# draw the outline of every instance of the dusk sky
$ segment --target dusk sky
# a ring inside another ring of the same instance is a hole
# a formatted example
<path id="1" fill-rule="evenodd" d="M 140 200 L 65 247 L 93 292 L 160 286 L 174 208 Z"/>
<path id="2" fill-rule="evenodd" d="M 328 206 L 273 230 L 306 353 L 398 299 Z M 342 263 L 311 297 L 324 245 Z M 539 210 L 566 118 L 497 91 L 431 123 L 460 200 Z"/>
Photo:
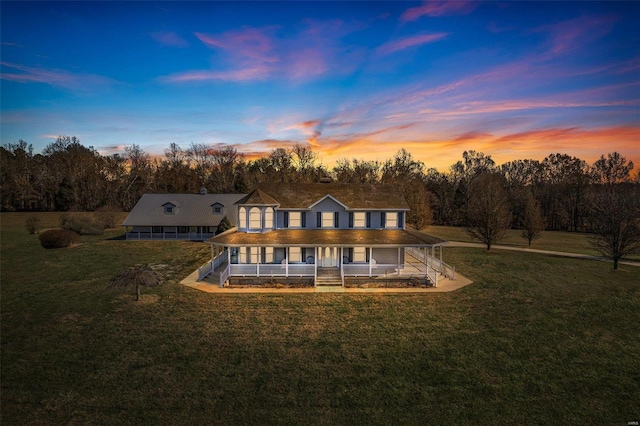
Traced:
<path id="1" fill-rule="evenodd" d="M 498 164 L 515 159 L 542 159 L 550 153 L 563 152 L 593 162 L 599 156 L 616 150 L 640 166 L 640 2 L 192 2 L 1 2 L 1 144 L 26 140 L 39 152 L 59 135 L 77 136 L 85 146 L 93 146 L 102 154 L 122 153 L 125 145 L 137 144 L 152 155 L 161 155 L 172 141 L 186 149 L 192 142 L 234 147 L 250 159 L 279 147 L 309 143 L 325 165 L 332 166 L 337 158 L 386 160 L 403 147 L 428 166 L 444 171 L 470 149 L 490 154 Z"/>

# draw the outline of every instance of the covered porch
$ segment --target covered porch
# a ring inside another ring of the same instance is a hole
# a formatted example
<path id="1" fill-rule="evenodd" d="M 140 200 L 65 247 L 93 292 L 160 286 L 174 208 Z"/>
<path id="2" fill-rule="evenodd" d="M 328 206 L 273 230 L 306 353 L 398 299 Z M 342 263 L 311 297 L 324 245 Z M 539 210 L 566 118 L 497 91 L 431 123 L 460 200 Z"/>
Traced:
<path id="1" fill-rule="evenodd" d="M 423 241 L 425 234 L 419 235 L 402 230 L 357 232 L 360 237 L 358 241 L 345 241 L 344 235 L 336 235 L 340 230 L 318 231 L 307 231 L 304 239 L 297 238 L 296 231 L 281 232 L 281 237 L 287 237 L 288 244 L 279 241 L 273 236 L 277 231 L 261 234 L 229 233 L 241 242 L 217 237 L 209 241 L 212 245 L 212 260 L 199 269 L 198 281 L 211 274 L 214 281 L 222 287 L 232 277 L 264 279 L 305 277 L 312 279 L 315 285 L 345 286 L 345 277 L 417 279 L 428 280 L 431 286 L 437 287 L 440 275 L 455 278 L 455 270 L 442 261 L 444 240 Z M 405 244 L 401 245 L 383 241 L 381 237 L 395 237 L 402 236 Z M 345 236 L 355 236 L 354 231 L 350 231 Z M 243 241 L 252 236 L 253 241 Z M 341 244 L 333 239 L 343 239 Z"/>

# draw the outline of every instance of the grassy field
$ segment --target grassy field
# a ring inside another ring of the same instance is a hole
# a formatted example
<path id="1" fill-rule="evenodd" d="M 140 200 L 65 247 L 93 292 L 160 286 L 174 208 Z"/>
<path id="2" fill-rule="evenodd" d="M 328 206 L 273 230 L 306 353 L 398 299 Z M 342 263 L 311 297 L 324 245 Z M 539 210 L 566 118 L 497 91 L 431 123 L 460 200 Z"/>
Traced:
<path id="1" fill-rule="evenodd" d="M 540 238 L 533 241 L 531 247 L 533 249 L 559 251 L 592 255 L 600 255 L 589 245 L 587 234 L 571 232 L 544 231 Z M 463 227 L 434 226 L 430 226 L 423 231 L 448 241 L 479 242 L 470 238 Z M 508 230 L 503 238 L 497 244 L 528 248 L 528 242 L 520 236 L 521 230 Z"/>
<path id="2" fill-rule="evenodd" d="M 180 286 L 177 282 L 206 260 L 209 249 L 202 244 L 185 242 L 131 242 L 109 239 L 123 232 L 113 230 L 102 236 L 82 237 L 82 244 L 69 249 L 45 250 L 24 229 L 25 214 L 1 215 L 1 424 L 533 424 L 623 424 L 640 419 L 640 269 L 623 265 L 615 272 L 608 263 L 514 252 L 459 248 L 446 249 L 447 261 L 476 283 L 453 293 L 409 295 L 297 294 L 213 295 Z M 141 302 L 135 302 L 133 293 L 107 288 L 107 282 L 120 268 L 146 262 L 165 265 L 166 280 L 161 286 L 145 291 Z M 56 226 L 56 214 L 42 216 L 42 226 Z"/>

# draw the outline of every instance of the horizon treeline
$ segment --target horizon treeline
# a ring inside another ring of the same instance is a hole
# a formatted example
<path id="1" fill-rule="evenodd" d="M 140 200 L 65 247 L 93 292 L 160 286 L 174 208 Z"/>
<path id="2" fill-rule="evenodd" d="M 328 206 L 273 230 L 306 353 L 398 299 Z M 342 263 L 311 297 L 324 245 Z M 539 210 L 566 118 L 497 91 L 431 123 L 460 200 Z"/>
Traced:
<path id="1" fill-rule="evenodd" d="M 415 159 L 406 149 L 399 150 L 393 158 L 381 162 L 344 158 L 330 169 L 318 162 L 318 156 L 309 146 L 297 145 L 290 149 L 279 148 L 256 160 L 247 160 L 233 148 L 214 149 L 204 144 L 191 144 L 186 150 L 173 143 L 165 150 L 164 158 L 153 158 L 137 145 L 126 147 L 124 154 L 102 155 L 93 148 L 82 145 L 77 137 L 60 136 L 39 154 L 34 153 L 33 146 L 22 140 L 0 147 L 0 211 L 94 211 L 100 208 L 129 211 L 144 193 L 198 193 L 203 186 L 210 193 L 247 193 L 255 184 L 286 182 L 312 183 L 328 177 L 339 183 L 395 184 L 404 194 L 411 209 L 406 222 L 419 229 L 430 224 L 468 226 L 469 201 L 474 180 L 486 173 L 498 175 L 508 196 L 512 216 L 511 227 L 519 228 L 533 208 L 540 212 L 547 230 L 590 231 L 589 215 L 593 209 L 593 194 L 596 188 L 606 185 L 632 188 L 633 195 L 638 193 L 640 174 L 632 178 L 634 165 L 618 152 L 608 153 L 592 164 L 567 154 L 553 153 L 541 161 L 529 159 L 516 160 L 497 165 L 490 155 L 474 151 L 463 151 L 462 158 L 443 173 Z"/>

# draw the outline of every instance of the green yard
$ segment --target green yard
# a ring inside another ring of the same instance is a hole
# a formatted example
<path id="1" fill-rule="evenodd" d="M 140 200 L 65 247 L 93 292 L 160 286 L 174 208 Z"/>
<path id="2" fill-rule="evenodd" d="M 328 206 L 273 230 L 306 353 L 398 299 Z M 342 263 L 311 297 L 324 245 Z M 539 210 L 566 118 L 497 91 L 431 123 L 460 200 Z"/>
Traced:
<path id="1" fill-rule="evenodd" d="M 109 239 L 123 233 L 115 229 L 102 236 L 82 237 L 82 244 L 68 249 L 46 250 L 23 228 L 27 214 L 1 214 L 1 424 L 560 424 L 623 424 L 640 419 L 640 268 L 623 265 L 615 272 L 610 263 L 515 252 L 462 248 L 445 249 L 445 260 L 475 283 L 456 292 L 412 295 L 296 294 L 232 295 L 206 294 L 177 284 L 207 258 L 209 251 L 204 244 L 184 242 L 131 242 Z M 166 280 L 161 286 L 143 292 L 143 300 L 135 303 L 133 293 L 107 288 L 107 282 L 120 268 L 146 262 L 164 265 Z M 547 234 L 532 247 L 570 251 L 583 247 L 577 235 L 560 234 L 544 243 Z M 57 226 L 57 214 L 40 214 L 42 227 Z M 432 228 L 427 231 L 442 237 L 457 230 Z"/>
<path id="2" fill-rule="evenodd" d="M 589 244 L 587 235 L 582 233 L 570 232 L 544 231 L 539 239 L 534 240 L 530 248 L 542 250 L 559 251 L 592 255 L 600 255 Z M 468 242 L 479 242 L 470 238 L 463 227 L 430 226 L 423 231 L 445 240 Z M 508 230 L 504 238 L 499 241 L 498 244 L 525 248 L 529 247 L 527 241 L 520 236 L 521 230 Z"/>

